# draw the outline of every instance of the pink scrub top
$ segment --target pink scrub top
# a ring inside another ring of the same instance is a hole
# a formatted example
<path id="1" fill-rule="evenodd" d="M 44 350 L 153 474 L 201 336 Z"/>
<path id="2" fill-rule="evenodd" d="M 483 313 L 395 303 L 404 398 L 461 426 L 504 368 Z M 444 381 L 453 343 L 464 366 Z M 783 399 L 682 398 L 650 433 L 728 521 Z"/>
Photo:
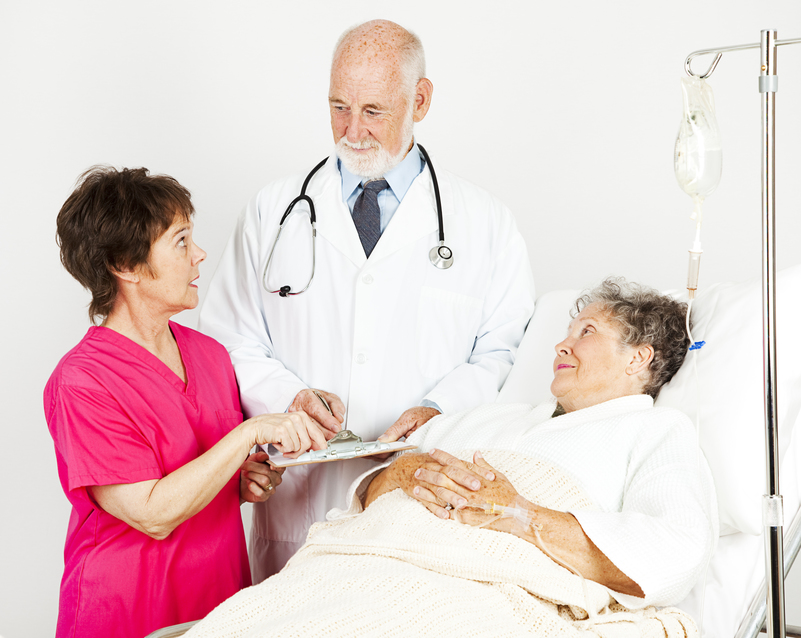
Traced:
<path id="1" fill-rule="evenodd" d="M 72 508 L 65 547 L 65 569 L 61 585 L 57 637 L 142 637 L 161 627 L 202 618 L 217 605 L 251 582 L 240 510 L 238 471 L 205 509 L 177 527 L 165 540 L 155 540 L 104 511 L 92 499 L 86 486 L 131 483 L 162 478 L 207 451 L 243 420 L 235 377 L 227 351 L 213 339 L 175 323 L 170 323 L 186 369 L 186 385 L 159 359 L 123 335 L 103 327 L 91 327 L 82 341 L 61 360 L 44 389 L 44 403 L 47 423 L 54 440 L 60 481 Z"/>

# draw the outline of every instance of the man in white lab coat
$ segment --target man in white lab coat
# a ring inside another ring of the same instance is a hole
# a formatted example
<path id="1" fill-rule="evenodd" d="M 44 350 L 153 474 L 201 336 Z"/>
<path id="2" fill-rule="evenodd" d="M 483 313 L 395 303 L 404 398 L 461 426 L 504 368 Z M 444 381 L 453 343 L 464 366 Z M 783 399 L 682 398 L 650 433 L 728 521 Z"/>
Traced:
<path id="1" fill-rule="evenodd" d="M 453 265 L 445 270 L 432 265 L 428 252 L 439 243 L 439 226 L 431 169 L 413 138 L 413 125 L 426 117 L 434 87 L 426 77 L 423 50 L 418 38 L 393 22 L 371 21 L 345 32 L 336 47 L 332 64 L 329 100 L 336 151 L 309 181 L 306 194 L 312 198 L 317 218 L 317 241 L 312 241 L 308 202 L 302 201 L 287 219 L 268 269 L 264 271 L 285 210 L 300 192 L 305 175 L 276 181 L 259 192 L 241 215 L 213 279 L 201 312 L 199 328 L 226 345 L 235 366 L 243 406 L 248 415 L 302 409 L 332 433 L 339 430 L 347 412 L 346 427 L 366 440 L 396 441 L 440 413 L 453 413 L 494 399 L 508 374 L 534 306 L 532 277 L 526 247 L 509 210 L 486 192 L 433 165 L 439 181 L 446 244 L 453 252 Z M 304 541 L 308 528 L 334 506 L 344 506 L 345 491 L 352 480 L 375 462 L 367 458 L 345 461 L 288 468 L 279 488 L 259 494 L 266 502 L 255 505 L 250 550 L 254 583 L 278 571 Z M 326 398 L 336 416 L 329 414 L 312 388 Z M 286 297 L 273 293 L 286 285 L 291 289 Z"/>

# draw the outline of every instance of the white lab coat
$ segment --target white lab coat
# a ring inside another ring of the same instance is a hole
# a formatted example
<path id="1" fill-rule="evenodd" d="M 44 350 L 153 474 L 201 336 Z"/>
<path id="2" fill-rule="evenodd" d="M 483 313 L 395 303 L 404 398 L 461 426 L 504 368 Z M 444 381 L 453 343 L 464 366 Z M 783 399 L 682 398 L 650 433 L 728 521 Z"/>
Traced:
<path id="1" fill-rule="evenodd" d="M 235 367 L 243 407 L 247 415 L 285 411 L 299 391 L 310 386 L 338 394 L 347 407 L 347 427 L 366 440 L 375 440 L 406 410 L 429 398 L 446 414 L 494 400 L 509 372 L 534 306 L 533 280 L 526 248 L 509 210 L 486 192 L 436 167 L 441 193 L 446 243 L 454 252 L 453 267 L 442 271 L 431 264 L 428 254 L 439 238 L 433 187 L 428 167 L 415 179 L 368 260 L 344 199 L 334 154 L 311 180 L 307 193 L 313 199 L 317 216 L 316 261 L 314 280 L 306 293 L 285 298 L 264 291 L 262 274 L 283 213 L 300 190 L 304 175 L 276 181 L 259 192 L 241 215 L 211 283 L 200 314 L 199 329 L 226 345 Z M 351 481 L 375 462 L 358 458 L 345 462 L 289 467 L 279 488 L 266 504 L 255 506 L 251 543 L 251 564 L 256 582 L 279 570 L 305 539 L 308 528 L 331 508 L 345 506 L 346 491 Z M 272 291 L 286 284 L 299 291 L 306 285 L 312 265 L 311 236 L 307 203 L 301 202 L 286 222 L 266 280 Z"/>

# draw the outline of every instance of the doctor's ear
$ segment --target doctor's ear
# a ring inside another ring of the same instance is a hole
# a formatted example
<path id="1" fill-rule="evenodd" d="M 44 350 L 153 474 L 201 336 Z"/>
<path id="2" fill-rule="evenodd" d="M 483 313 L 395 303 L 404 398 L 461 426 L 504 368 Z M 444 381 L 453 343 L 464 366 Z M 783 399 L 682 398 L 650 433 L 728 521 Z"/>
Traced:
<path id="1" fill-rule="evenodd" d="M 426 78 L 422 78 L 418 82 L 415 90 L 413 110 L 413 119 L 415 123 L 422 121 L 430 108 L 433 91 L 433 85 L 430 80 Z"/>
<path id="2" fill-rule="evenodd" d="M 634 352 L 626 371 L 629 375 L 636 375 L 642 372 L 647 372 L 648 369 L 654 357 L 654 348 L 649 344 L 639 346 Z"/>

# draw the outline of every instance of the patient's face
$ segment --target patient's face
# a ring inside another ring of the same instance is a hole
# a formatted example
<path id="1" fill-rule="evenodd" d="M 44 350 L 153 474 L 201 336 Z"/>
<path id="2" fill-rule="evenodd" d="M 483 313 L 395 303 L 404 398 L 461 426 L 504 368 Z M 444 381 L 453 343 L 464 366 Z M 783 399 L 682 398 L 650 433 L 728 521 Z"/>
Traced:
<path id="1" fill-rule="evenodd" d="M 636 348 L 622 345 L 618 327 L 597 304 L 590 304 L 570 322 L 567 337 L 555 347 L 557 355 L 554 362 L 554 379 L 551 385 L 551 391 L 566 412 L 584 408 L 615 398 L 639 393 L 640 383 L 630 373 L 632 361 L 636 353 Z"/>

